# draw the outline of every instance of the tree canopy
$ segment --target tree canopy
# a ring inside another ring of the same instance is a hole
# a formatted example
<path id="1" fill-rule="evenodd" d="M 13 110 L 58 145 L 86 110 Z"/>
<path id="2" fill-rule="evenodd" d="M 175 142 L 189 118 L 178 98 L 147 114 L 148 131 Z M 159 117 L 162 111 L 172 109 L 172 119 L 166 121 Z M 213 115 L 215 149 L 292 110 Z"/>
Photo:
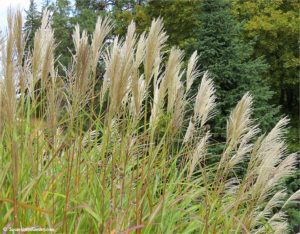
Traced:
<path id="1" fill-rule="evenodd" d="M 283 107 L 287 112 L 299 112 L 299 69 L 300 65 L 299 54 L 299 30 L 300 20 L 299 15 L 300 3 L 296 0 L 278 0 L 272 1 L 266 0 L 250 1 L 252 0 L 234 1 L 232 12 L 239 20 L 244 22 L 244 36 L 248 42 L 254 41 L 254 57 L 258 57 L 263 56 L 269 65 L 268 72 L 265 77 L 275 92 L 276 94 L 274 100 Z"/>

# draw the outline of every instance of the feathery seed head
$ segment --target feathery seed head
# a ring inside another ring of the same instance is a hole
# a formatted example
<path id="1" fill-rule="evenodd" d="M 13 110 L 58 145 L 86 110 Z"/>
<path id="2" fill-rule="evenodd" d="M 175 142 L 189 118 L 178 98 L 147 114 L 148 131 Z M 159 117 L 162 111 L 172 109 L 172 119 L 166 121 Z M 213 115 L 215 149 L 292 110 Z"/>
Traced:
<path id="1" fill-rule="evenodd" d="M 104 42 L 105 39 L 111 31 L 113 26 L 112 27 L 112 23 L 110 19 L 106 17 L 104 18 L 98 17 L 94 32 L 92 37 L 91 48 L 91 52 L 92 64 L 93 68 L 92 69 L 94 73 L 96 69 L 100 56 Z"/>
<path id="2" fill-rule="evenodd" d="M 188 92 L 192 86 L 192 85 L 196 79 L 200 76 L 200 73 L 198 69 L 197 64 L 199 56 L 198 57 L 197 51 L 194 51 L 194 52 L 190 58 L 188 64 L 186 75 L 186 92 Z"/>
<path id="3" fill-rule="evenodd" d="M 216 106 L 216 102 L 215 89 L 213 83 L 213 81 L 207 76 L 209 76 L 207 71 L 206 71 L 203 76 L 200 87 L 199 87 L 195 102 L 194 109 L 194 116 L 195 122 L 199 122 L 201 123 L 201 127 L 203 127 L 207 121 L 211 119 L 214 115 L 215 114 L 214 109 Z"/>
<path id="4" fill-rule="evenodd" d="M 210 134 L 208 131 L 202 138 L 197 145 L 193 153 L 191 158 L 189 172 L 188 177 L 189 179 L 192 175 L 195 169 L 197 164 L 198 164 L 200 159 L 203 159 L 206 153 L 206 151 L 208 144 L 208 139 L 210 138 Z"/>
<path id="5" fill-rule="evenodd" d="M 231 142 L 235 143 L 240 142 L 241 138 L 249 131 L 253 121 L 252 121 L 250 117 L 252 112 L 252 98 L 250 94 L 246 93 L 231 113 L 227 124 L 227 142 Z"/>
<path id="6" fill-rule="evenodd" d="M 167 64 L 165 74 L 163 81 L 167 89 L 168 97 L 168 104 L 167 108 L 168 112 L 172 112 L 175 105 L 175 102 L 177 94 L 179 90 L 182 86 L 180 80 L 180 70 L 182 66 L 183 52 L 173 47 L 170 52 L 169 58 Z"/>
<path id="7" fill-rule="evenodd" d="M 164 44 L 168 38 L 166 34 L 163 29 L 163 25 L 161 17 L 152 21 L 149 33 L 146 42 L 146 52 L 144 64 L 144 72 L 145 76 L 146 86 L 148 86 L 150 81 L 157 72 L 159 69 L 160 61 L 161 63 L 162 49 L 164 48 Z"/>
<path id="8" fill-rule="evenodd" d="M 189 124 L 184 137 L 183 142 L 185 143 L 189 142 L 192 138 L 194 134 L 195 128 L 195 126 L 193 122 L 192 117 L 189 122 Z"/>

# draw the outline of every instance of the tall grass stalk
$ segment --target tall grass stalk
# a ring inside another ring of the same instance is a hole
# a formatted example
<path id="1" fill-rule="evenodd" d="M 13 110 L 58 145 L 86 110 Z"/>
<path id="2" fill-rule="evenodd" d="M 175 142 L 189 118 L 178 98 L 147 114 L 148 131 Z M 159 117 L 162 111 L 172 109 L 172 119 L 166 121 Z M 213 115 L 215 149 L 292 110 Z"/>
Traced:
<path id="1" fill-rule="evenodd" d="M 35 35 L 33 48 L 24 55 L 24 39 L 21 13 L 10 10 L 8 16 L 8 31 L 1 43 L 1 69 L 4 78 L 0 80 L 0 227 L 34 227 L 53 228 L 59 233 L 239 233 L 284 233 L 287 229 L 287 217 L 284 212 L 285 207 L 299 198 L 299 190 L 288 199 L 285 189 L 281 184 L 282 179 L 292 174 L 296 166 L 296 156 L 287 154 L 284 133 L 288 120 L 284 118 L 267 134 L 260 135 L 259 127 L 251 117 L 253 102 L 252 96 L 247 92 L 230 114 L 227 125 L 227 140 L 221 155 L 212 155 L 208 149 L 212 146 L 208 125 L 215 114 L 216 98 L 214 84 L 208 72 L 200 73 L 197 66 L 198 54 L 193 52 L 185 71 L 183 52 L 174 47 L 169 51 L 164 50 L 167 39 L 161 19 L 153 20 L 148 34 L 137 35 L 134 22 L 129 25 L 126 38 L 115 37 L 109 44 L 106 40 L 113 26 L 109 18 L 99 18 L 93 35 L 89 35 L 77 25 L 73 32 L 74 51 L 71 64 L 59 75 L 55 55 L 56 43 L 48 11 L 44 12 L 41 26 Z M 193 98 L 189 93 L 194 81 L 203 74 L 197 95 Z M 99 59 L 106 65 L 103 77 L 99 75 Z M 218 158 L 218 163 L 210 163 L 212 158 Z"/>

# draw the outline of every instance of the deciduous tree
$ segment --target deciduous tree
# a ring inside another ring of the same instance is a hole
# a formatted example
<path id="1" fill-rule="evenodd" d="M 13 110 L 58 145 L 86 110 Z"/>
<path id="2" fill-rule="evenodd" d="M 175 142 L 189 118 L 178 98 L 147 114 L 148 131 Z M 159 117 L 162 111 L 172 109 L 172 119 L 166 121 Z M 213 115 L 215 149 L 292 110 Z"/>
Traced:
<path id="1" fill-rule="evenodd" d="M 272 1 L 266 0 L 245 0 L 241 1 L 235 1 L 233 5 L 233 11 L 236 17 L 241 21 L 245 21 L 244 30 L 247 41 L 255 41 L 254 50 L 254 58 L 264 56 L 269 65 L 267 77 L 269 83 L 276 94 L 275 99 L 277 103 L 282 105 L 285 111 L 298 115 L 299 111 L 299 69 L 300 65 L 299 54 L 299 29 L 300 21 L 299 14 L 300 4 L 298 0 L 276 0 Z"/>

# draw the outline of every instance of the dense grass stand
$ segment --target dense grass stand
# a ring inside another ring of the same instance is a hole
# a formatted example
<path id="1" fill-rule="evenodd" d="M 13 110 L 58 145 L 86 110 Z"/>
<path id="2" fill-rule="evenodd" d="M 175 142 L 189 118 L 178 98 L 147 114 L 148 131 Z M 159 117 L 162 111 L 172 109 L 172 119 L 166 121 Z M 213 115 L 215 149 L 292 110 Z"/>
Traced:
<path id="1" fill-rule="evenodd" d="M 176 48 L 166 51 L 164 46 L 167 38 L 160 18 L 153 21 L 148 34 L 136 35 L 134 22 L 129 25 L 126 39 L 115 37 L 105 41 L 113 26 L 108 18 L 99 18 L 93 35 L 89 35 L 76 26 L 73 36 L 75 50 L 69 67 L 64 67 L 64 75 L 58 74 L 59 58 L 54 58 L 55 42 L 48 11 L 44 12 L 41 28 L 36 32 L 31 53 L 24 54 L 24 36 L 22 32 L 22 17 L 19 11 L 15 13 L 10 11 L 8 17 L 8 33 L 1 40 L 1 70 L 4 76 L 0 83 L 0 227 L 6 228 L 37 227 L 53 229 L 59 233 L 127 233 L 134 231 L 138 233 L 217 233 L 221 230 L 225 233 L 285 233 L 287 226 L 285 207 L 299 199 L 299 190 L 289 198 L 281 184 L 282 179 L 294 172 L 296 164 L 295 154 L 287 155 L 284 133 L 288 120 L 283 117 L 269 134 L 260 134 L 259 128 L 251 118 L 252 108 L 252 96 L 247 92 L 230 114 L 227 124 L 227 140 L 223 145 L 224 151 L 219 155 L 212 155 L 208 149 L 214 147 L 208 125 L 215 112 L 216 101 L 214 85 L 207 72 L 201 73 L 197 70 L 197 51 L 192 55 L 185 71 L 182 51 Z M 196 96 L 188 95 L 192 84 L 201 75 L 202 79 Z M 97 77 L 99 59 L 105 65 L 104 77 Z"/>

